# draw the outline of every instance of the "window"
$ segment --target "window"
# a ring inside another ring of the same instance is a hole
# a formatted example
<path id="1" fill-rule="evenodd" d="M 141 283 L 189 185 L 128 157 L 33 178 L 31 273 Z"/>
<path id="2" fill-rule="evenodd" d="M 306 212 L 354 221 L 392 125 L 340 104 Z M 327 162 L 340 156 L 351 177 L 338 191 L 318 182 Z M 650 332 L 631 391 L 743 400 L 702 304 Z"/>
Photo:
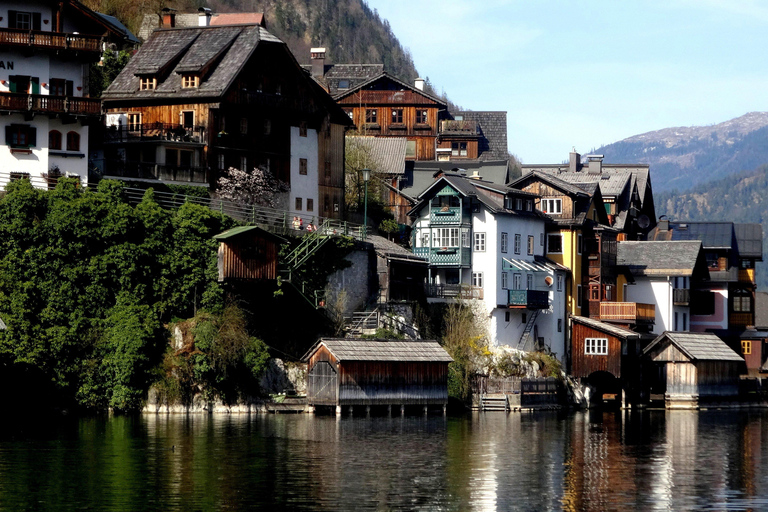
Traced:
<path id="1" fill-rule="evenodd" d="M 22 12 L 13 10 L 8 10 L 8 27 L 25 30 L 41 30 L 41 13 Z"/>
<path id="2" fill-rule="evenodd" d="M 754 268 L 754 263 L 752 260 L 748 259 L 742 259 L 740 262 L 740 267 L 743 269 L 749 269 Z"/>
<path id="3" fill-rule="evenodd" d="M 194 111 L 181 111 L 181 122 L 182 126 L 186 129 L 192 129 L 194 125 Z M 242 128 L 242 121 L 241 126 Z"/>
<path id="4" fill-rule="evenodd" d="M 508 273 L 506 272 L 502 272 L 501 277 L 502 285 L 501 283 L 502 289 L 508 289 Z"/>
<path id="5" fill-rule="evenodd" d="M 562 199 L 541 199 L 541 211 L 550 214 L 562 214 Z"/>
<path id="6" fill-rule="evenodd" d="M 269 119 L 265 119 L 263 123 L 263 134 L 266 135 L 270 135 L 271 133 L 271 120 Z"/>
<path id="7" fill-rule="evenodd" d="M 610 301 L 611 299 L 611 292 L 612 288 L 610 285 L 606 285 L 604 295 L 605 293 L 605 300 Z"/>
<path id="8" fill-rule="evenodd" d="M 240 159 L 240 170 L 245 172 L 245 171 L 249 170 L 247 168 L 247 157 L 243 156 L 241 156 Z"/>
<path id="9" fill-rule="evenodd" d="M 511 312 L 507 311 L 505 313 L 505 321 L 508 322 L 510 321 L 510 313 Z"/>
<path id="10" fill-rule="evenodd" d="M 350 86 L 350 81 L 346 79 L 341 79 L 343 80 L 339 80 L 338 84 L 338 88 L 341 89 L 348 89 Z"/>
<path id="11" fill-rule="evenodd" d="M 331 202 L 330 200 L 330 196 L 326 194 L 324 197 L 323 206 L 323 211 L 327 214 L 330 210 L 330 206 Z"/>
<path id="12" fill-rule="evenodd" d="M 608 342 L 607 338 L 585 338 L 585 354 L 590 355 L 608 355 Z"/>
<path id="13" fill-rule="evenodd" d="M 533 255 L 534 253 L 534 236 L 530 235 L 528 237 L 528 242 L 527 251 L 528 255 Z"/>
<path id="14" fill-rule="evenodd" d="M 140 80 L 140 90 L 154 90 L 156 87 L 156 78 L 152 77 L 142 77 Z"/>
<path id="15" fill-rule="evenodd" d="M 516 254 L 520 254 L 521 252 L 521 235 L 519 234 L 515 234 L 514 243 L 514 253 Z"/>
<path id="16" fill-rule="evenodd" d="M 429 247 L 429 232 L 422 232 L 421 235 L 420 240 L 421 244 L 420 247 Z"/>
<path id="17" fill-rule="evenodd" d="M 48 146 L 49 150 L 62 150 L 62 133 L 56 130 L 51 130 L 49 133 L 49 141 Z"/>
<path id="18" fill-rule="evenodd" d="M 307 198 L 306 205 L 306 211 L 311 212 L 313 211 L 314 207 L 314 202 L 312 198 Z"/>
<path id="19" fill-rule="evenodd" d="M 482 288 L 483 286 L 483 273 L 481 272 L 473 272 L 472 275 L 472 286 L 478 288 Z"/>
<path id="20" fill-rule="evenodd" d="M 377 109 L 366 109 L 366 114 L 365 112 L 366 118 L 365 117 L 366 123 L 373 124 L 377 124 L 378 122 L 378 113 Z"/>
<path id="21" fill-rule="evenodd" d="M 302 198 L 298 197 L 295 200 L 295 210 L 297 211 L 301 211 L 302 209 Z"/>
<path id="22" fill-rule="evenodd" d="M 737 290 L 733 299 L 733 312 L 751 312 L 751 306 L 752 300 L 751 296 L 748 292 L 741 290 Z"/>
<path id="23" fill-rule="evenodd" d="M 391 112 L 392 117 L 391 122 L 393 124 L 402 124 L 403 122 L 403 109 L 393 109 Z"/>
<path id="24" fill-rule="evenodd" d="M 526 200 L 526 211 L 533 211 L 533 204 L 532 200 Z"/>
<path id="25" fill-rule="evenodd" d="M 470 247 L 470 243 L 469 230 L 467 229 L 462 229 L 461 234 L 461 247 L 465 248 L 469 248 Z"/>
<path id="26" fill-rule="evenodd" d="M 217 155 L 218 165 L 218 169 L 223 170 L 225 169 L 225 159 L 224 154 L 219 154 Z"/>
<path id="27" fill-rule="evenodd" d="M 526 289 L 528 290 L 532 290 L 533 288 L 533 275 L 531 274 L 527 274 L 526 277 Z"/>
<path id="28" fill-rule="evenodd" d="M 501 253 L 507 253 L 508 247 L 508 233 L 502 231 L 501 236 Z"/>
<path id="29" fill-rule="evenodd" d="M 189 74 L 183 74 L 182 77 L 182 88 L 197 88 L 199 85 L 199 77 L 195 75 Z"/>
<path id="30" fill-rule="evenodd" d="M 299 126 L 299 133 L 300 137 L 307 137 L 307 127 L 306 122 L 301 122 Z"/>
<path id="31" fill-rule="evenodd" d="M 241 134 L 246 135 L 248 132 L 248 119 L 246 118 L 241 118 L 240 123 L 240 130 Z"/>
<path id="32" fill-rule="evenodd" d="M 561 274 L 557 274 L 556 277 L 556 289 L 559 293 L 563 290 L 563 275 Z"/>
<path id="33" fill-rule="evenodd" d="M 415 158 L 416 156 L 416 141 L 414 140 L 407 140 L 406 145 L 406 150 L 405 154 L 406 158 Z"/>
<path id="34" fill-rule="evenodd" d="M 691 315 L 706 316 L 713 315 L 715 311 L 715 293 L 711 291 L 699 291 L 696 293 L 691 293 Z"/>
<path id="35" fill-rule="evenodd" d="M 562 253 L 562 238 L 560 234 L 549 234 L 548 237 L 548 253 Z"/>
<path id="36" fill-rule="evenodd" d="M 540 233 L 540 246 L 542 246 L 543 248 L 544 244 L 545 235 L 542 231 L 542 233 Z"/>
<path id="37" fill-rule="evenodd" d="M 678 331 L 678 312 L 674 312 L 674 318 L 673 329 L 674 331 Z"/>
<path id="38" fill-rule="evenodd" d="M 451 155 L 454 156 L 467 157 L 467 142 L 451 142 Z"/>
<path id="39" fill-rule="evenodd" d="M 299 174 L 302 175 L 306 175 L 308 174 L 307 165 L 307 159 L 305 158 L 300 158 L 299 161 Z"/>
<path id="40" fill-rule="evenodd" d="M 49 85 L 49 94 L 52 96 L 66 96 L 66 80 L 62 79 L 55 78 L 51 78 Z"/>
<path id="41" fill-rule="evenodd" d="M 485 233 L 475 233 L 474 236 L 474 251 L 485 251 Z"/>
<path id="42" fill-rule="evenodd" d="M 580 308 L 582 307 L 582 285 L 577 285 L 576 296 L 577 307 Z"/>
<path id="43" fill-rule="evenodd" d="M 132 132 L 141 130 L 141 113 L 130 113 L 127 115 L 128 123 L 128 131 L 132 131 Z"/>
<path id="44" fill-rule="evenodd" d="M 516 274 L 513 274 L 513 289 L 516 290 L 521 290 L 522 288 L 522 274 L 518 273 L 514 273 Z"/>
<path id="45" fill-rule="evenodd" d="M 427 124 L 428 122 L 428 111 L 423 109 L 417 109 L 416 112 L 416 123 L 419 124 Z"/>
<path id="46" fill-rule="evenodd" d="M 522 210 L 523 208 L 523 203 L 522 199 L 518 198 L 516 198 L 515 201 L 515 210 Z"/>
<path id="47" fill-rule="evenodd" d="M 683 331 L 687 331 L 687 313 L 683 312 L 682 315 L 682 329 Z"/>
<path id="48" fill-rule="evenodd" d="M 440 248 L 459 247 L 459 228 L 434 228 L 432 231 L 433 243 L 433 247 Z"/>
<path id="49" fill-rule="evenodd" d="M 77 132 L 71 131 L 67 133 L 67 151 L 80 151 L 80 136 Z"/>
<path id="50" fill-rule="evenodd" d="M 752 341 L 750 340 L 743 340 L 741 341 L 742 351 L 743 355 L 750 355 L 752 351 Z"/>
<path id="51" fill-rule="evenodd" d="M 579 234 L 577 236 L 577 254 L 582 254 L 583 248 L 582 240 L 582 236 L 583 235 Z"/>
<path id="52" fill-rule="evenodd" d="M 12 148 L 26 149 L 31 148 L 36 146 L 36 128 L 28 125 L 12 124 L 6 127 L 6 144 Z"/>
<path id="53" fill-rule="evenodd" d="M 563 320 L 562 319 L 558 319 L 557 322 L 557 332 L 562 332 L 563 322 Z"/>
<path id="54" fill-rule="evenodd" d="M 340 208 L 340 206 L 338 202 L 334 202 L 334 212 L 339 212 Z"/>

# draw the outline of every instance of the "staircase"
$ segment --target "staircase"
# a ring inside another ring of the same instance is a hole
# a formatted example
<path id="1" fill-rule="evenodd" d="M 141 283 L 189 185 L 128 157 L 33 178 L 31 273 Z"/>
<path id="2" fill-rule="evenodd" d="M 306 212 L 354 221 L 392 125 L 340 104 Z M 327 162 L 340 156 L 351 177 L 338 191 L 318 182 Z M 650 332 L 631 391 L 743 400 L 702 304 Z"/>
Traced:
<path id="1" fill-rule="evenodd" d="M 495 411 L 506 412 L 510 409 L 506 395 L 502 394 L 482 394 L 480 402 L 480 410 L 485 412 L 488 411 Z"/>
<path id="2" fill-rule="evenodd" d="M 540 312 L 541 311 L 537 309 L 532 312 L 527 322 L 524 330 L 519 341 L 517 348 L 519 350 L 525 350 L 527 345 L 531 338 L 531 334 L 533 330 L 536 320 Z"/>
<path id="3" fill-rule="evenodd" d="M 372 311 L 361 311 L 353 312 L 352 316 L 345 318 L 347 326 L 346 328 L 347 337 L 357 337 L 368 334 L 374 334 L 379 326 L 379 312 L 377 308 Z"/>

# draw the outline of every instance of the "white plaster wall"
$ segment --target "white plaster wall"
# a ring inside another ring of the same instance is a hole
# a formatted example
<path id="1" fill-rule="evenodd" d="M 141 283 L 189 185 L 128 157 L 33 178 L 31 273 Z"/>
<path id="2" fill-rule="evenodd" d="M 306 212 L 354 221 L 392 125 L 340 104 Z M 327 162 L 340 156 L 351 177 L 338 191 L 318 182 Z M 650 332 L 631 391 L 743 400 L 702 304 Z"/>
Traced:
<path id="1" fill-rule="evenodd" d="M 41 31 L 52 31 L 54 21 L 52 5 L 37 1 L 25 2 L 4 1 L 0 7 L 0 16 L 3 18 L 0 21 L 0 28 L 8 28 L 9 19 L 8 12 L 11 10 L 29 12 L 38 12 L 42 14 L 41 19 Z M 44 22 L 48 20 L 47 24 Z"/>
<path id="2" fill-rule="evenodd" d="M 299 134 L 299 127 L 291 126 L 290 131 L 291 146 L 290 175 L 289 210 L 293 213 L 305 216 L 318 216 L 319 203 L 318 180 L 319 171 L 318 166 L 318 140 L 317 131 L 313 129 L 307 129 L 307 136 L 302 138 Z M 299 162 L 301 158 L 307 159 L 307 175 L 299 175 Z M 295 201 L 298 197 L 302 198 L 302 209 L 299 213 L 295 211 Z M 313 211 L 306 212 L 307 198 L 313 199 L 314 204 Z"/>
<path id="3" fill-rule="evenodd" d="M 34 77 L 39 77 L 41 83 L 49 83 L 50 73 L 50 61 L 48 56 L 44 53 L 38 53 L 26 56 L 18 52 L 8 51 L 0 51 L 0 59 L 3 63 L 4 69 L 0 67 L 0 79 L 6 82 L 0 85 L 0 92 L 10 92 L 10 87 L 9 76 L 14 75 L 26 75 Z M 47 89 L 41 86 L 41 94 L 47 94 Z M 80 81 L 82 78 L 82 71 L 79 71 Z"/>
<path id="4" fill-rule="evenodd" d="M 728 295 L 727 284 L 713 284 L 710 289 L 715 295 L 715 314 L 706 316 L 692 316 L 690 319 L 690 331 L 702 332 L 708 329 L 726 329 L 728 326 Z M 694 295 L 696 291 L 692 290 L 691 295 L 691 300 L 694 300 Z"/>
<path id="5" fill-rule="evenodd" d="M 625 301 L 651 304 L 655 305 L 655 322 L 652 330 L 653 334 L 660 334 L 666 331 L 675 331 L 674 313 L 677 312 L 679 321 L 677 331 L 687 331 L 691 330 L 690 315 L 690 308 L 686 306 L 674 306 L 673 296 L 674 284 L 674 277 L 663 278 L 636 277 L 636 284 L 627 286 L 627 296 Z M 683 329 L 682 320 L 683 313 L 687 318 L 685 329 Z"/>
<path id="6" fill-rule="evenodd" d="M 500 268 L 499 251 L 498 224 L 494 216 L 483 208 L 478 212 L 472 214 L 472 227 L 470 235 L 470 243 L 472 254 L 472 265 L 470 275 L 471 280 L 471 273 L 483 272 L 483 300 L 487 316 L 498 306 L 498 292 L 501 283 L 497 268 Z M 485 251 L 475 251 L 475 233 L 485 233 Z"/>

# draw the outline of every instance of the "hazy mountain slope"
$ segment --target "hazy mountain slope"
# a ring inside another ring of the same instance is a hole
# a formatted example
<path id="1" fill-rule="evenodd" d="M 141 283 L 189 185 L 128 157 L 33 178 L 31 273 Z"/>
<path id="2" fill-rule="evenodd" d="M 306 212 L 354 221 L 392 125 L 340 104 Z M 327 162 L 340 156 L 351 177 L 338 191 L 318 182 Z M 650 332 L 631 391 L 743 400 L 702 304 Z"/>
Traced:
<path id="1" fill-rule="evenodd" d="M 696 185 L 727 176 L 733 173 L 753 169 L 768 162 L 768 112 L 753 112 L 717 125 L 698 127 L 681 127 L 669 128 L 637 135 L 597 149 L 594 153 L 603 154 L 607 163 L 650 163 L 653 186 L 656 191 L 675 190 L 684 191 Z"/>

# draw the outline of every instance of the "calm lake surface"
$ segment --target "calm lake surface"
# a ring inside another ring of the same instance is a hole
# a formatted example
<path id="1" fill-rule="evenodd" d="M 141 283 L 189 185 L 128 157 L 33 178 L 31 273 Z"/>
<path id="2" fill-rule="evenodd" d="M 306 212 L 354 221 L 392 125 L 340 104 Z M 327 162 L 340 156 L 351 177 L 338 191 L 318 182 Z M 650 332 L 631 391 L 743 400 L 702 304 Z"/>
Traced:
<path id="1" fill-rule="evenodd" d="M 305 415 L 153 416 L 78 419 L 67 417 L 22 425 L 7 412 L 0 431 L 0 510 L 597 510 L 768 510 L 768 411 L 643 412 L 588 413 L 478 414 L 466 417 L 342 418 Z"/>

